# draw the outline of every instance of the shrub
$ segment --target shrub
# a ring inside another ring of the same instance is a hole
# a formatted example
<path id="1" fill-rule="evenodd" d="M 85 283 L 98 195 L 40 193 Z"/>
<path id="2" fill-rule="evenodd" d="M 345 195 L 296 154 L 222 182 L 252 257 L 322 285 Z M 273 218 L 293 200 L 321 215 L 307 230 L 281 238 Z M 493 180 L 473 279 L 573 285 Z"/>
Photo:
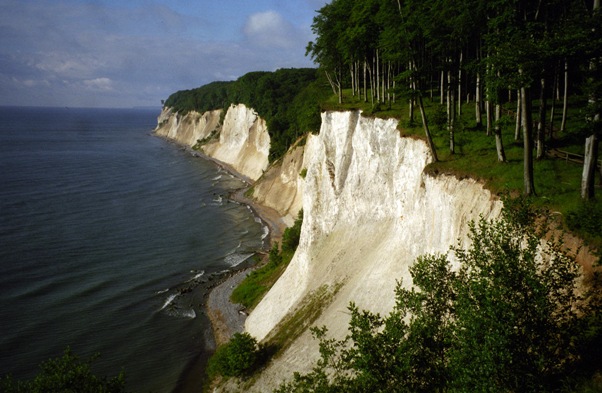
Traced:
<path id="1" fill-rule="evenodd" d="M 260 358 L 260 348 L 257 343 L 256 339 L 246 332 L 244 333 L 235 333 L 230 341 L 226 344 L 218 348 L 210 360 L 208 368 L 211 375 L 219 374 L 225 377 L 242 377 L 251 373 L 258 365 Z"/>
<path id="2" fill-rule="evenodd" d="M 40 366 L 40 371 L 33 380 L 20 381 L 14 379 L 10 376 L 6 376 L 0 379 L 0 391 L 7 393 L 28 393 L 57 392 L 100 393 L 117 393 L 124 392 L 125 376 L 123 372 L 113 378 L 101 377 L 94 375 L 91 370 L 91 366 L 95 357 L 90 358 L 86 361 L 82 361 L 67 348 L 62 357 L 54 358 L 43 362 Z"/>
<path id="3" fill-rule="evenodd" d="M 303 211 L 301 210 L 298 215 L 293 226 L 285 229 L 282 240 L 282 248 L 283 252 L 289 252 L 294 253 L 299 243 L 300 237 L 300 233 L 303 220 Z"/>
<path id="4" fill-rule="evenodd" d="M 350 305 L 349 335 L 343 340 L 326 339 L 326 329 L 313 329 L 320 342 L 320 359 L 309 374 L 295 374 L 291 382 L 281 385 L 277 392 L 320 391 L 365 392 L 369 391 L 426 392 L 456 391 L 465 392 L 555 392 L 586 363 L 599 358 L 600 330 L 600 305 L 595 301 L 595 288 L 582 296 L 577 289 L 578 266 L 572 256 L 564 253 L 561 243 L 549 236 L 544 246 L 540 240 L 548 232 L 540 220 L 528 226 L 522 224 L 532 213 L 524 211 L 520 214 L 506 214 L 498 221 L 481 220 L 470 225 L 471 246 L 466 249 L 459 247 L 453 248 L 459 267 L 454 269 L 446 255 L 428 255 L 420 257 L 410 269 L 414 288 L 407 289 L 398 283 L 393 311 L 384 317 Z M 528 203 L 518 202 L 512 206 L 528 208 Z"/>

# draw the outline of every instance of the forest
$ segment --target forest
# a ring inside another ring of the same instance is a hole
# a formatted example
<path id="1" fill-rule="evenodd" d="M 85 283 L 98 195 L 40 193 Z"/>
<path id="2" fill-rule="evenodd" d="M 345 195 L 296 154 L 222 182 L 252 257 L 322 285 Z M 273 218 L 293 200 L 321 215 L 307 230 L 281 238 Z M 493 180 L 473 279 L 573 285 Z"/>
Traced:
<path id="1" fill-rule="evenodd" d="M 494 192 L 509 191 L 537 196 L 563 215 L 570 229 L 602 245 L 602 206 L 595 197 L 602 178 L 602 165 L 599 158 L 602 39 L 598 0 L 463 0 L 459 1 L 375 0 L 334 0 L 317 11 L 312 27 L 315 37 L 307 46 L 307 54 L 319 65 L 318 69 L 284 69 L 273 72 L 251 72 L 232 82 L 214 82 L 201 87 L 172 94 L 164 104 L 181 113 L 226 108 L 232 103 L 242 103 L 254 109 L 266 120 L 271 139 L 270 161 L 277 160 L 302 134 L 319 131 L 321 110 L 363 110 L 365 115 L 399 118 L 402 130 L 426 139 L 435 161 L 429 168 L 434 173 L 448 173 L 480 179 Z M 495 155 L 491 161 L 482 157 L 487 148 Z M 559 166 L 560 157 L 573 164 L 571 168 Z"/>
<path id="2" fill-rule="evenodd" d="M 307 51 L 326 73 L 333 92 L 342 105 L 344 89 L 351 89 L 352 95 L 372 105 L 390 104 L 401 99 L 408 101 L 408 118 L 413 121 L 415 110 L 419 112 L 422 126 L 433 156 L 437 161 L 438 153 L 433 142 L 423 98 L 436 94 L 444 107 L 449 153 L 454 154 L 456 150 L 456 129 L 466 103 L 474 104 L 475 123 L 493 137 L 499 162 L 506 161 L 502 132 L 502 114 L 513 105 L 516 121 L 516 138 L 523 141 L 524 168 L 523 191 L 525 195 L 534 195 L 533 160 L 544 158 L 547 149 L 558 135 L 566 131 L 566 117 L 571 97 L 584 97 L 587 103 L 581 107 L 583 122 L 577 132 L 582 136 L 585 152 L 581 193 L 584 200 L 593 198 L 600 126 L 600 111 L 602 42 L 600 24 L 599 0 L 495 0 L 424 1 L 414 0 L 334 0 L 319 10 L 312 26 L 316 39 L 307 45 Z M 553 124 L 555 116 L 561 110 L 562 119 Z"/>
<path id="3" fill-rule="evenodd" d="M 270 153 L 270 161 L 281 157 L 298 138 L 309 131 L 318 131 L 320 127 L 320 104 L 330 93 L 325 85 L 323 74 L 317 70 L 305 68 L 306 69 L 280 69 L 274 72 L 251 72 L 244 75 L 235 81 L 221 82 L 215 82 L 190 90 L 179 91 L 171 95 L 163 104 L 167 107 L 171 107 L 176 111 L 183 114 L 193 110 L 202 113 L 209 110 L 220 109 L 227 109 L 232 103 L 236 104 L 241 103 L 255 110 L 266 121 L 271 140 Z"/>

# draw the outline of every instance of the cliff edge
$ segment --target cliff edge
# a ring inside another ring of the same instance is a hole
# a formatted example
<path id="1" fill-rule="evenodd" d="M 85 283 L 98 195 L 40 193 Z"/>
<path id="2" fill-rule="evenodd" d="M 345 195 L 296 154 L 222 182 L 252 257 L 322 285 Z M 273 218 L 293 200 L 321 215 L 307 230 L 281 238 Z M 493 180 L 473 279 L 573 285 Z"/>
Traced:
<path id="1" fill-rule="evenodd" d="M 252 110 L 240 105 L 230 107 L 220 127 L 218 111 L 201 114 L 191 113 L 183 117 L 164 110 L 156 133 L 191 146 L 204 139 L 201 149 L 208 155 L 229 165 L 254 180 L 253 200 L 274 208 L 290 225 L 302 207 L 304 216 L 299 247 L 288 268 L 246 320 L 245 329 L 259 340 L 268 340 L 288 329 L 292 317 L 302 321 L 290 335 L 287 348 L 252 381 L 238 387 L 233 380 L 220 388 L 224 391 L 267 391 L 276 387 L 295 371 L 306 372 L 318 357 L 318 343 L 310 334 L 309 327 L 325 325 L 333 337 L 342 338 L 347 332 L 349 318 L 347 307 L 353 301 L 360 308 L 384 314 L 393 309 L 395 284 L 400 280 L 406 285 L 412 284 L 408 269 L 418 256 L 427 253 L 446 253 L 459 240 L 467 246 L 468 223 L 481 217 L 492 218 L 500 214 L 502 203 L 477 182 L 469 179 L 462 180 L 449 176 L 432 177 L 423 171 L 432 159 L 425 141 L 400 136 L 396 121 L 364 117 L 360 112 L 325 112 L 319 134 L 307 136 L 304 146 L 294 145 L 280 161 L 268 167 L 269 139 L 265 125 Z M 316 298 L 319 311 L 310 317 L 303 314 Z"/>

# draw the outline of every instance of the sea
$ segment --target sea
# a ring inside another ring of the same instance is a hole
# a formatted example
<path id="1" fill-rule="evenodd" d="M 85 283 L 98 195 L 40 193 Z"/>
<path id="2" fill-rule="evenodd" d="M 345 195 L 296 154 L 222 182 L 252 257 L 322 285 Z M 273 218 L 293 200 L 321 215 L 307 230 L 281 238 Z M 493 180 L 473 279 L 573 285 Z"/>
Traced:
<path id="1" fill-rule="evenodd" d="M 248 207 L 228 200 L 228 194 L 246 185 L 213 163 L 195 156 L 191 152 L 152 134 L 160 109 L 116 109 L 0 107 L 0 375 L 12 374 L 17 379 L 33 378 L 44 360 L 61 356 L 67 348 L 84 360 L 94 357 L 93 369 L 98 375 L 113 376 L 124 370 L 129 391 L 138 392 L 196 391 L 189 381 L 199 381 L 207 357 L 215 347 L 203 302 L 210 288 L 230 272 L 250 264 L 256 251 L 264 247 L 266 228 Z"/>

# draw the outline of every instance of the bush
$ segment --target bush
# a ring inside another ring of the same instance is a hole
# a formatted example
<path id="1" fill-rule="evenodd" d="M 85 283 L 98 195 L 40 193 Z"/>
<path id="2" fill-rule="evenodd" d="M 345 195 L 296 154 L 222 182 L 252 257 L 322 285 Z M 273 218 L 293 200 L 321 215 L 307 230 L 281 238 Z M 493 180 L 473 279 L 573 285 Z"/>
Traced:
<path id="1" fill-rule="evenodd" d="M 428 255 L 420 257 L 410 269 L 414 287 L 407 289 L 398 283 L 393 312 L 384 317 L 350 305 L 349 335 L 343 340 L 326 339 L 326 329 L 313 329 L 320 342 L 321 358 L 311 372 L 305 375 L 295 374 L 291 382 L 281 385 L 278 392 L 314 391 L 386 392 L 548 392 L 559 391 L 559 386 L 572 384 L 570 379 L 593 359 L 599 359 L 600 329 L 600 306 L 596 301 L 596 288 L 583 296 L 577 289 L 578 266 L 573 257 L 564 253 L 561 243 L 548 236 L 545 245 L 540 244 L 543 235 L 549 233 L 540 220 L 529 226 L 521 225 L 531 215 L 530 211 L 519 214 L 506 214 L 498 221 L 481 220 L 470 225 L 471 246 L 466 249 L 458 247 L 453 249 L 459 268 L 453 268 L 446 255 Z M 512 205 L 528 208 L 528 203 L 519 202 Z"/>
<path id="2" fill-rule="evenodd" d="M 40 367 L 41 371 L 37 374 L 33 380 L 25 381 L 14 380 L 11 376 L 6 376 L 0 379 L 0 391 L 6 393 L 35 393 L 56 392 L 99 393 L 117 393 L 124 392 L 125 380 L 125 376 L 122 371 L 118 376 L 111 378 L 95 376 L 90 369 L 95 356 L 86 361 L 82 361 L 67 348 L 62 357 L 51 359 L 41 364 Z"/>
<path id="3" fill-rule="evenodd" d="M 300 233 L 303 220 L 303 211 L 301 210 L 298 215 L 293 226 L 285 229 L 282 240 L 282 248 L 283 252 L 289 252 L 294 253 L 299 243 L 300 237 Z"/>
<path id="4" fill-rule="evenodd" d="M 235 333 L 230 341 L 226 344 L 218 348 L 210 360 L 208 368 L 209 374 L 214 375 L 218 374 L 227 377 L 241 377 L 251 374 L 253 370 L 257 367 L 260 359 L 260 348 L 257 343 L 256 339 L 246 332 L 244 333 Z"/>
<path id="5" fill-rule="evenodd" d="M 593 234 L 602 234 L 602 204 L 600 203 L 588 202 L 590 203 L 583 203 L 576 209 L 568 213 L 566 220 L 568 226 L 571 230 Z"/>
<path id="6" fill-rule="evenodd" d="M 286 229 L 283 234 L 282 252 L 280 252 L 277 242 L 275 243 L 269 253 L 268 261 L 265 265 L 254 270 L 245 278 L 239 286 L 234 289 L 230 298 L 232 302 L 241 304 L 248 309 L 254 308 L 280 276 L 292 258 L 299 243 L 300 231 L 303 214 L 300 210 L 299 216 L 292 227 Z"/>

